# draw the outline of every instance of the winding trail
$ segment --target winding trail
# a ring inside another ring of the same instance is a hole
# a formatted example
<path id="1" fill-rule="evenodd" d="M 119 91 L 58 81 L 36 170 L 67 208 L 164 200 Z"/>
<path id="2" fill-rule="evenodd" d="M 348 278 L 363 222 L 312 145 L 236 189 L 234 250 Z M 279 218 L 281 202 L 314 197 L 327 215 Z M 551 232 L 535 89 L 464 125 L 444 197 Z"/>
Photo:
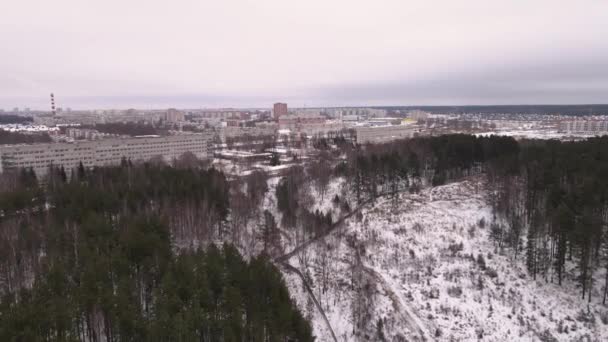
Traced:
<path id="1" fill-rule="evenodd" d="M 404 190 L 393 192 L 385 192 L 378 195 L 377 197 L 366 200 L 335 222 L 323 233 L 302 243 L 289 252 L 274 258 L 274 262 L 284 267 L 285 269 L 298 275 L 302 281 L 306 290 L 316 306 L 333 338 L 334 342 L 339 342 L 322 307 L 300 270 L 288 263 L 289 259 L 312 244 L 323 239 L 329 235 L 345 221 L 359 212 L 367 205 L 384 196 L 397 194 L 410 190 L 405 188 Z M 363 265 L 365 271 L 381 281 L 389 295 L 402 315 L 402 319 L 408 323 L 416 333 L 420 335 L 423 341 L 430 340 L 426 337 L 428 334 L 419 320 L 405 304 L 404 298 L 400 298 L 385 279 L 377 272 Z M 405 311 L 400 309 L 405 307 Z"/>
<path id="2" fill-rule="evenodd" d="M 395 287 L 396 287 L 393 281 L 389 279 L 381 272 L 376 271 L 375 269 L 361 264 L 365 272 L 367 273 L 379 281 L 394 304 L 396 311 L 400 314 L 403 321 L 407 323 L 411 331 L 420 336 L 422 341 L 431 341 L 433 340 L 425 325 L 414 312 L 405 299 Z"/>
<path id="3" fill-rule="evenodd" d="M 316 306 L 333 338 L 334 342 L 339 342 L 324 311 L 320 303 L 317 299 L 301 271 L 287 262 L 289 259 L 315 242 L 323 239 L 330 234 L 346 220 L 360 211 L 365 205 L 372 203 L 380 197 L 395 193 L 384 193 L 375 198 L 369 199 L 363 202 L 353 210 L 343 216 L 331 225 L 329 229 L 322 234 L 308 240 L 297 246 L 291 251 L 275 258 L 274 257 L 274 262 L 285 268 L 285 269 L 298 275 L 304 284 L 306 290 Z M 402 191 L 398 191 L 397 193 L 404 192 Z"/>
<path id="4" fill-rule="evenodd" d="M 377 271 L 375 268 L 365 265 L 362 261 L 358 248 L 356 248 L 356 252 L 357 264 L 369 275 L 376 279 L 383 287 L 386 293 L 393 303 L 396 312 L 400 315 L 402 320 L 406 323 L 410 331 L 419 336 L 421 341 L 431 341 L 433 340 L 425 325 L 415 313 L 401 293 L 398 290 L 398 285 L 395 284 L 393 280 L 389 278 L 382 272 Z"/>
<path id="5" fill-rule="evenodd" d="M 324 311 L 320 303 L 317 299 L 301 271 L 295 267 L 285 261 L 280 263 L 285 269 L 298 275 L 301 279 L 304 285 L 306 290 L 313 301 L 319 312 L 323 318 L 324 321 L 333 338 L 334 342 L 339 342 Z"/>
<path id="6" fill-rule="evenodd" d="M 364 201 L 355 208 L 339 219 L 335 222 L 324 232 L 302 243 L 289 252 L 275 258 L 274 261 L 278 263 L 284 262 L 288 260 L 299 252 L 315 242 L 323 239 L 330 234 L 346 220 L 359 212 L 367 205 L 374 202 L 380 198 L 389 195 L 397 194 L 408 191 L 410 190 L 408 189 L 398 191 L 394 192 L 385 192 L 380 194 L 375 198 L 368 199 Z"/>
<path id="7" fill-rule="evenodd" d="M 377 197 L 366 200 L 351 211 L 336 221 L 325 232 L 310 239 L 293 248 L 291 251 L 274 258 L 274 262 L 281 265 L 286 269 L 297 274 L 302 280 L 305 287 L 323 318 L 331 334 L 334 341 L 338 342 L 330 323 L 322 307 L 319 303 L 301 271 L 288 263 L 289 259 L 312 244 L 323 239 L 334 231 L 348 219 L 358 213 L 366 206 L 385 196 L 398 194 L 409 191 L 409 188 L 396 191 L 379 193 Z M 421 341 L 433 341 L 434 339 L 425 324 L 419 317 L 411 307 L 398 289 L 398 285 L 392 280 L 382 273 L 373 268 L 359 263 L 365 272 L 376 279 L 382 286 L 387 294 L 394 304 L 395 309 L 400 315 L 402 320 L 407 323 L 411 331 L 419 337 Z M 415 198 L 409 198 L 410 201 L 432 205 L 433 201 L 433 190 L 436 188 L 431 188 L 428 195 L 428 202 Z M 466 198 L 450 198 L 449 201 L 463 199 Z M 360 258 L 358 251 L 356 256 Z M 463 181 L 467 181 L 466 177 Z"/>

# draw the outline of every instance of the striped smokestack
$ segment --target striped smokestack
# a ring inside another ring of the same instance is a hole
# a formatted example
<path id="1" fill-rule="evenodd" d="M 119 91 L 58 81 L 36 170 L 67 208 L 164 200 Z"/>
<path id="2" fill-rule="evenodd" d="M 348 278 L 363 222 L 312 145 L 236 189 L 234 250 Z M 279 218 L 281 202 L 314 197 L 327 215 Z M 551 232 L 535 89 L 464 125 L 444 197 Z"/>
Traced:
<path id="1" fill-rule="evenodd" d="M 54 97 L 54 94 L 52 93 L 50 94 L 51 102 L 51 106 L 53 117 L 56 113 Z"/>

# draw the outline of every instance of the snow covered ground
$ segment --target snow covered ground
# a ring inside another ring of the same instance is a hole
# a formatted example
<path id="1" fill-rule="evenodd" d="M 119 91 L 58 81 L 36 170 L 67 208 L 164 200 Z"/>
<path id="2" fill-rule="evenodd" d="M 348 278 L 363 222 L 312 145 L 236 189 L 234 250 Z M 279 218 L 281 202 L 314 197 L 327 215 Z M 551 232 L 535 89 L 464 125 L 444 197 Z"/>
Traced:
<path id="1" fill-rule="evenodd" d="M 510 252 L 498 250 L 488 239 L 489 225 L 493 220 L 481 180 L 469 180 L 425 190 L 419 194 L 402 194 L 396 202 L 384 197 L 345 221 L 344 226 L 287 260 L 305 275 L 329 322 L 329 327 L 305 289 L 299 276 L 283 268 L 287 284 L 298 305 L 312 321 L 314 331 L 319 341 L 332 341 L 331 328 L 339 341 L 466 341 L 473 340 L 496 341 L 608 341 L 608 308 L 601 305 L 600 284 L 596 285 L 594 297 L 590 305 L 581 299 L 572 279 L 567 279 L 563 286 L 531 279 L 525 270 L 522 257 L 514 263 Z"/>
<path id="2" fill-rule="evenodd" d="M 531 129 L 517 129 L 513 130 L 499 130 L 474 134 L 477 136 L 488 136 L 495 135 L 512 137 L 516 139 L 547 139 L 570 140 L 579 140 L 605 135 L 605 132 L 589 133 L 574 133 L 562 132 L 555 130 Z"/>

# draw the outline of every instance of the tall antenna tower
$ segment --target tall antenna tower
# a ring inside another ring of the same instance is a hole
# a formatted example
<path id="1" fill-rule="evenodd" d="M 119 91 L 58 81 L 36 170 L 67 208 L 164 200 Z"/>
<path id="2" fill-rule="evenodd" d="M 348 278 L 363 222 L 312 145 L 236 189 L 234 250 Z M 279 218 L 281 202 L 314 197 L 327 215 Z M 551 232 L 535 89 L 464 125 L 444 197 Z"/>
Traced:
<path id="1" fill-rule="evenodd" d="M 57 115 L 56 114 L 55 102 L 54 98 L 54 94 L 52 92 L 50 95 L 51 103 L 51 107 L 53 116 Z"/>

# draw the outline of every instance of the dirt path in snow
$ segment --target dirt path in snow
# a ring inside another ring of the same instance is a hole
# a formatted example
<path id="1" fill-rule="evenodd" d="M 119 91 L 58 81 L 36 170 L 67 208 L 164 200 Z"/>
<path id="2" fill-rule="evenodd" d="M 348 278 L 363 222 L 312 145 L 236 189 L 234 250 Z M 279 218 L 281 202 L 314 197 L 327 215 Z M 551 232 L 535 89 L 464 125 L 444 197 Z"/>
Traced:
<path id="1" fill-rule="evenodd" d="M 339 342 L 324 311 L 320 303 L 317 299 L 301 271 L 295 267 L 286 262 L 279 263 L 286 268 L 285 269 L 298 275 L 301 279 L 304 285 L 306 290 L 313 301 L 318 310 L 326 324 L 328 329 L 330 332 L 334 342 Z"/>
<path id="2" fill-rule="evenodd" d="M 366 200 L 354 209 L 339 219 L 335 222 L 323 233 L 315 237 L 308 240 L 297 246 L 289 252 L 275 258 L 274 261 L 278 263 L 284 262 L 288 260 L 299 252 L 315 242 L 323 239 L 330 234 L 346 220 L 353 216 L 362 210 L 367 205 L 376 201 L 385 196 L 396 194 L 392 192 L 380 193 L 376 198 Z M 409 189 L 405 189 L 397 192 L 397 194 L 410 191 Z"/>
<path id="3" fill-rule="evenodd" d="M 398 286 L 381 272 L 379 272 L 372 268 L 361 264 L 366 273 L 377 279 L 393 302 L 397 311 L 410 328 L 410 330 L 419 336 L 421 341 L 433 341 L 434 339 L 422 320 L 418 317 L 398 289 Z M 366 200 L 350 212 L 343 216 L 337 221 L 324 233 L 306 241 L 296 247 L 291 251 L 275 258 L 275 262 L 285 266 L 289 270 L 295 272 L 303 280 L 306 290 L 312 298 L 322 316 L 332 335 L 333 339 L 337 342 L 336 337 L 326 316 L 320 304 L 307 284 L 303 275 L 298 269 L 287 263 L 289 259 L 312 244 L 323 239 L 329 235 L 345 221 L 359 212 L 366 206 L 385 196 L 394 195 L 393 192 L 379 194 L 376 198 Z M 428 195 L 428 200 L 416 198 L 408 198 L 408 200 L 417 203 L 427 205 L 433 205 L 433 190 L 436 188 L 432 188 Z M 463 200 L 468 198 L 463 197 L 461 198 L 442 198 L 436 201 L 444 201 Z M 407 192 L 408 190 L 397 191 L 397 193 Z"/>
<path id="4" fill-rule="evenodd" d="M 379 281 L 379 282 L 385 290 L 389 297 L 393 302 L 396 310 L 401 316 L 404 322 L 409 326 L 411 331 L 420 336 L 422 341 L 432 341 L 433 339 L 424 324 L 409 305 L 405 299 L 395 287 L 394 282 L 386 277 L 382 272 L 378 272 L 373 268 L 366 266 L 362 264 L 363 269 L 369 274 Z"/>
<path id="5" fill-rule="evenodd" d="M 365 272 L 377 280 L 381 284 L 389 298 L 390 298 L 396 311 L 409 328 L 409 330 L 418 336 L 421 341 L 431 341 L 433 340 L 425 325 L 414 311 L 409 305 L 398 289 L 393 280 L 388 278 L 383 272 L 378 272 L 375 268 L 367 266 L 362 262 L 358 249 L 356 249 L 355 254 L 359 264 Z"/>

